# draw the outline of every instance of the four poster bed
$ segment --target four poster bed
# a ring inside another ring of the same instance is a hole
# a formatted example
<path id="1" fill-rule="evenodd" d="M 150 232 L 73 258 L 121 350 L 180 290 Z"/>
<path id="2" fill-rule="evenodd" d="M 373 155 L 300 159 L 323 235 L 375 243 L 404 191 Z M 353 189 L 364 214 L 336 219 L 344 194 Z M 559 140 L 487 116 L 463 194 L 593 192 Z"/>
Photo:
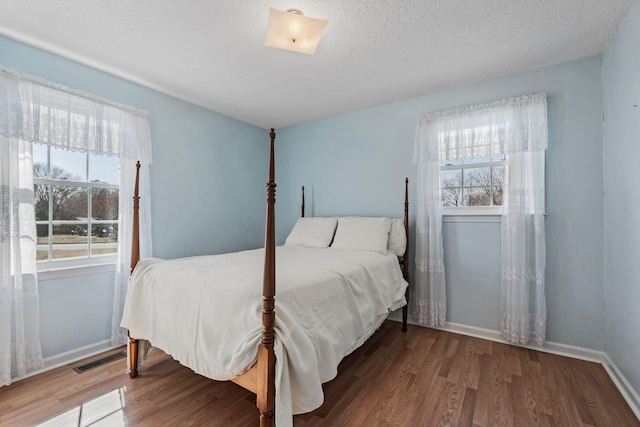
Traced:
<path id="1" fill-rule="evenodd" d="M 304 190 L 303 186 L 301 216 L 284 245 L 276 248 L 274 206 L 275 201 L 274 160 L 275 131 L 271 128 L 265 243 L 265 248 L 228 254 L 187 258 L 177 260 L 139 259 L 138 226 L 138 169 L 134 202 L 134 225 L 131 266 L 132 274 L 121 325 L 129 330 L 129 374 L 133 379 L 138 373 L 138 339 L 147 340 L 199 374 L 218 380 L 230 380 L 256 394 L 261 426 L 283 426 L 292 425 L 292 414 L 312 411 L 323 403 L 321 384 L 336 377 L 339 361 L 358 347 L 376 331 L 391 311 L 403 307 L 403 332 L 407 328 L 408 270 L 408 179 L 405 180 L 404 218 L 395 220 L 387 218 L 305 218 Z M 362 249 L 360 239 L 369 242 L 377 235 L 384 246 Z M 389 236 L 401 237 L 405 247 L 388 249 L 392 244 Z M 276 270 L 278 277 L 278 310 L 275 312 Z M 262 280 L 262 305 L 258 290 Z"/>

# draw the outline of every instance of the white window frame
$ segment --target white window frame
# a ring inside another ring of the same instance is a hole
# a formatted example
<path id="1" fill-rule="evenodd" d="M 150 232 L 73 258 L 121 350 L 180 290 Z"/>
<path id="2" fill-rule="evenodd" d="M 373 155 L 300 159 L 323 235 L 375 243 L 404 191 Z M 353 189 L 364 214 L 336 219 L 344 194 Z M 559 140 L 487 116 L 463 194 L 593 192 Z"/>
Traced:
<path id="1" fill-rule="evenodd" d="M 442 172 L 450 170 L 465 170 L 500 166 L 505 167 L 506 163 L 506 160 L 494 160 L 483 162 L 464 164 L 445 164 L 440 166 L 440 194 L 441 212 L 443 216 L 501 216 L 503 211 L 502 205 L 498 206 L 442 206 Z M 461 188 L 465 188 L 463 181 Z"/>
<path id="2" fill-rule="evenodd" d="M 87 256 L 52 259 L 51 256 L 53 252 L 53 225 L 77 224 L 77 221 L 57 220 L 50 219 L 53 209 L 53 200 L 50 192 L 48 209 L 49 219 L 36 221 L 36 225 L 48 225 L 48 232 L 49 240 L 47 244 L 37 244 L 38 249 L 47 248 L 48 254 L 47 260 L 37 260 L 37 272 L 62 271 L 61 277 L 77 275 L 70 270 L 83 269 L 87 272 L 102 271 L 100 266 L 109 265 L 115 265 L 117 261 L 117 246 L 115 253 L 91 255 L 91 230 L 93 225 L 106 224 L 119 224 L 119 220 L 93 220 L 89 214 L 92 210 L 92 190 L 101 188 L 118 190 L 118 197 L 120 197 L 120 185 L 89 181 L 90 153 L 86 152 L 85 157 L 85 173 L 86 181 L 81 181 L 33 177 L 34 186 L 39 184 L 48 185 L 49 193 L 54 185 L 86 188 L 88 193 L 87 218 Z M 47 175 L 50 176 L 51 166 L 51 146 L 47 146 Z"/>

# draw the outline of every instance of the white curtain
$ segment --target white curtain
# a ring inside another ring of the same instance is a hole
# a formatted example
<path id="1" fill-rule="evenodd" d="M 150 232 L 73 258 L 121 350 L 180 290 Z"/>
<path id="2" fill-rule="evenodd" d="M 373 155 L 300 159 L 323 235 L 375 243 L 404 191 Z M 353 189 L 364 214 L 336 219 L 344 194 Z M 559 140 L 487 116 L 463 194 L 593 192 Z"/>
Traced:
<path id="1" fill-rule="evenodd" d="M 418 166 L 416 269 L 416 282 L 413 288 L 413 303 L 414 315 L 420 323 L 428 325 L 444 325 L 446 317 L 446 297 L 442 243 L 441 221 L 440 166 L 443 162 L 505 157 L 504 203 L 502 225 L 501 326 L 503 337 L 508 341 L 524 344 L 532 340 L 541 346 L 544 340 L 546 313 L 544 294 L 545 249 L 544 234 L 544 156 L 548 138 L 545 94 L 530 95 L 423 115 L 419 119 L 415 142 L 414 159 Z"/>
<path id="2" fill-rule="evenodd" d="M 412 294 L 410 298 L 413 317 L 421 324 L 431 326 L 444 326 L 446 321 L 446 293 L 442 235 L 442 221 L 440 187 L 439 128 L 437 123 L 421 120 L 418 124 L 415 141 L 414 156 L 418 171 L 417 182 L 416 254 L 415 261 L 416 267 L 414 285 L 410 288 Z"/>
<path id="3" fill-rule="evenodd" d="M 75 90 L 35 77 L 0 67 L 0 131 L 4 135 L 72 151 L 89 152 L 98 155 L 124 157 L 149 162 L 151 158 L 151 149 L 147 113 L 106 99 Z"/>
<path id="4" fill-rule="evenodd" d="M 533 342 L 540 347 L 544 344 L 546 329 L 545 268 L 546 255 L 544 218 L 545 210 L 545 150 L 547 146 L 547 119 L 546 98 L 542 95 L 511 107 L 514 126 L 517 130 L 514 134 L 514 144 L 510 144 L 506 160 L 504 184 L 504 202 L 502 220 L 502 267 L 501 290 L 501 327 L 503 338 L 511 343 L 526 344 Z"/>
<path id="5" fill-rule="evenodd" d="M 32 159 L 30 142 L 0 135 L 0 335 L 0 386 L 9 385 L 13 378 L 24 376 L 28 372 L 43 366 L 39 335 L 39 306 L 36 261 L 36 229 L 35 224 Z"/>
<path id="6" fill-rule="evenodd" d="M 19 362 L 21 357 L 5 353 L 5 337 L 10 336 L 11 348 L 18 348 L 25 339 L 16 337 L 17 333 L 33 334 L 28 338 L 37 343 L 38 355 L 32 363 L 28 354 L 26 370 L 42 364 L 37 327 L 27 330 L 22 325 L 39 325 L 37 284 L 35 262 L 35 223 L 33 211 L 33 197 L 31 143 L 40 143 L 67 150 L 120 157 L 120 220 L 118 243 L 119 256 L 115 280 L 113 324 L 119 324 L 122 308 L 122 287 L 126 285 L 129 269 L 123 259 L 130 251 L 132 200 L 136 160 L 141 162 L 142 187 L 141 218 L 143 222 L 141 233 L 141 249 L 143 256 L 151 255 L 150 211 L 148 173 L 148 167 L 151 162 L 151 146 L 149 125 L 146 112 L 35 77 L 0 67 L 0 134 L 2 138 L 2 226 L 15 235 L 14 228 L 20 229 L 19 245 L 14 237 L 6 244 L 2 241 L 2 271 L 0 327 L 0 377 L 5 385 L 5 379 L 17 376 L 4 367 Z M 21 178 L 28 175 L 28 184 L 19 183 L 24 192 L 17 192 L 17 181 L 5 182 L 5 173 L 9 178 L 9 166 L 18 168 Z M 21 217 L 14 217 L 11 206 L 19 200 L 20 207 L 31 210 L 30 216 L 20 211 Z M 23 154 L 4 154 L 13 144 L 21 144 Z M 114 329 L 112 341 L 120 343 L 122 331 Z M 20 162 L 9 163 L 12 157 L 22 156 Z M 19 282 L 21 287 L 14 292 L 9 290 Z M 24 234 L 32 229 L 33 237 Z M 5 257 L 11 261 L 5 267 Z M 30 194 L 30 198 L 25 194 L 26 188 Z"/>
<path id="7" fill-rule="evenodd" d="M 136 161 L 125 157 L 120 159 L 120 181 L 118 249 L 113 307 L 111 345 L 117 345 L 126 344 L 127 330 L 120 327 L 130 274 L 131 249 L 133 218 L 133 202 L 135 175 L 135 165 Z M 148 162 L 141 162 L 139 195 L 140 199 L 139 211 L 140 221 L 140 258 L 145 258 L 152 256 L 151 235 L 151 218 L 150 201 L 149 166 Z"/>

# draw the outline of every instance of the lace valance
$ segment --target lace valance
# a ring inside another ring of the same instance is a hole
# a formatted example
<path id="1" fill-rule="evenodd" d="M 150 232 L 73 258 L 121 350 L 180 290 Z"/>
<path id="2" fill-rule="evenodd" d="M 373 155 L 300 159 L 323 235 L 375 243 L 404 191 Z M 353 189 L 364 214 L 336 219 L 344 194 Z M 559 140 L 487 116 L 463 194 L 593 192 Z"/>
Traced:
<path id="1" fill-rule="evenodd" d="M 510 153 L 542 151 L 546 149 L 548 144 L 546 94 L 529 95 L 477 105 L 426 114 L 419 118 L 414 155 L 415 162 L 445 162 L 497 157 Z"/>
<path id="2" fill-rule="evenodd" d="M 73 151 L 86 152 L 99 155 L 125 157 L 151 163 L 151 146 L 149 125 L 146 112 L 121 104 L 44 80 L 0 67 L 0 135 L 48 145 Z"/>

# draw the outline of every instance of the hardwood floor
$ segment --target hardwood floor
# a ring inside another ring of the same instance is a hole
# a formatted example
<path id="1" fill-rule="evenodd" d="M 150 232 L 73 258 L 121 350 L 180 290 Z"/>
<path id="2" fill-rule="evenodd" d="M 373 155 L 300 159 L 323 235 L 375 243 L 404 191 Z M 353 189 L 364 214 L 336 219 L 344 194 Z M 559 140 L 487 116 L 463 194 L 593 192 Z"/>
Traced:
<path id="1" fill-rule="evenodd" d="M 367 343 L 343 361 L 337 378 L 325 385 L 325 404 L 311 413 L 295 416 L 295 427 L 318 426 L 580 426 L 640 426 L 640 422 L 629 408 L 601 365 L 436 330 L 410 326 L 408 332 L 402 333 L 398 323 L 388 321 Z M 255 396 L 231 382 L 216 382 L 195 374 L 156 349 L 141 369 L 139 378 L 131 380 L 124 372 L 126 362 L 122 359 L 80 374 L 71 369 L 79 363 L 64 367 L 0 388 L 0 426 L 226 426 L 258 426 L 258 412 L 254 406 Z"/>

